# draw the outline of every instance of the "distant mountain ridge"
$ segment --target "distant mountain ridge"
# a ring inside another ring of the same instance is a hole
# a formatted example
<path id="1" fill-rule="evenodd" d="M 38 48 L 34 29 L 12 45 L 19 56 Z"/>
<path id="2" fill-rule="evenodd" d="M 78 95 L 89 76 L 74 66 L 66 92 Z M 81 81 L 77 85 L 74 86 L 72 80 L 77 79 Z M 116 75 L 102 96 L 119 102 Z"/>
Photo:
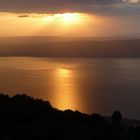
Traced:
<path id="1" fill-rule="evenodd" d="M 70 38 L 64 37 L 66 38 L 60 37 L 34 37 L 26 38 L 23 37 L 19 38 L 8 38 L 6 42 L 6 38 L 0 38 L 0 56 L 24 56 L 45 57 L 103 57 L 107 58 L 130 57 L 140 57 L 140 39 L 134 39 L 114 40 L 99 39 L 85 38 Z"/>

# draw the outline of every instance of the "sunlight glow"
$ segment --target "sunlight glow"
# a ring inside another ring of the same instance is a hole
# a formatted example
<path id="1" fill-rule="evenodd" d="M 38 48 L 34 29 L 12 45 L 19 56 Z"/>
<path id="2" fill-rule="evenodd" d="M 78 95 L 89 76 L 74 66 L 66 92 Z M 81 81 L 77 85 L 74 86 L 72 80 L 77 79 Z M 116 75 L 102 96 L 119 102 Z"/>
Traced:
<path id="1" fill-rule="evenodd" d="M 46 24 L 47 23 L 54 22 L 57 24 L 63 24 L 68 25 L 77 24 L 83 21 L 84 21 L 84 19 L 85 15 L 78 13 L 62 13 L 64 14 L 59 14 L 47 15 L 45 19 Z"/>

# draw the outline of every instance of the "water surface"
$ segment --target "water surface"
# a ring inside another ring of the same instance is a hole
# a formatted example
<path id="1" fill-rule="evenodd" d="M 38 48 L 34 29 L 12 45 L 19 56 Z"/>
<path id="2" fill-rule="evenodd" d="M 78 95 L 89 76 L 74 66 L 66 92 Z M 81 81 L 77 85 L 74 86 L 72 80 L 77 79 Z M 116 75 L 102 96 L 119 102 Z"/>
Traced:
<path id="1" fill-rule="evenodd" d="M 0 57 L 0 92 L 6 93 L 10 95 L 13 95 L 17 93 L 24 93 L 30 95 L 34 97 L 39 98 L 50 101 L 53 106 L 62 110 L 67 109 L 79 110 L 83 112 L 90 113 L 94 112 L 99 113 L 106 115 L 110 115 L 115 110 L 120 110 L 124 116 L 129 118 L 140 119 L 140 63 L 140 59 L 110 59 L 76 58 L 48 58 L 26 57 Z"/>

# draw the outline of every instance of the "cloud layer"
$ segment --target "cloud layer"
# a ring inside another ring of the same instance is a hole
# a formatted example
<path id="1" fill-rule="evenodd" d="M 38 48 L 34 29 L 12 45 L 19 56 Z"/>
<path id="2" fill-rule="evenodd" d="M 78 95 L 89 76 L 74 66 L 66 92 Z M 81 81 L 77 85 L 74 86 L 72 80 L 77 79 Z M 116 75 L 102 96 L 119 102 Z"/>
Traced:
<path id="1" fill-rule="evenodd" d="M 128 14 L 133 13 L 131 14 L 136 14 L 140 12 L 140 9 L 139 4 L 140 0 L 0 0 L 0 12 L 16 12 L 27 13 L 31 12 L 36 13 L 47 13 L 74 12 L 95 13 L 104 14 Z"/>

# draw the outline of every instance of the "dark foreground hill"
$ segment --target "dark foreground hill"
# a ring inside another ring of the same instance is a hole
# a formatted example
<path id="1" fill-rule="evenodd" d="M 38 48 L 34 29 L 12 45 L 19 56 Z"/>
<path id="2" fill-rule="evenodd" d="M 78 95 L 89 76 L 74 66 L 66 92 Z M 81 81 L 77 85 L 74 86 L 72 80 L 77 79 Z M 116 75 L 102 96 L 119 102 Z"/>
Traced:
<path id="1" fill-rule="evenodd" d="M 0 94 L 0 140 L 57 140 L 112 140 L 140 140 L 140 126 L 127 126 L 122 123 L 122 116 L 119 111 L 115 111 L 112 116 L 112 121 L 109 121 L 104 117 L 98 114 L 94 114 L 90 115 L 82 113 L 78 111 L 73 111 L 69 110 L 63 111 L 58 110 L 52 107 L 48 101 L 44 101 L 39 99 L 35 99 L 31 97 L 24 95 L 17 95 L 10 97 L 7 95 Z"/>

